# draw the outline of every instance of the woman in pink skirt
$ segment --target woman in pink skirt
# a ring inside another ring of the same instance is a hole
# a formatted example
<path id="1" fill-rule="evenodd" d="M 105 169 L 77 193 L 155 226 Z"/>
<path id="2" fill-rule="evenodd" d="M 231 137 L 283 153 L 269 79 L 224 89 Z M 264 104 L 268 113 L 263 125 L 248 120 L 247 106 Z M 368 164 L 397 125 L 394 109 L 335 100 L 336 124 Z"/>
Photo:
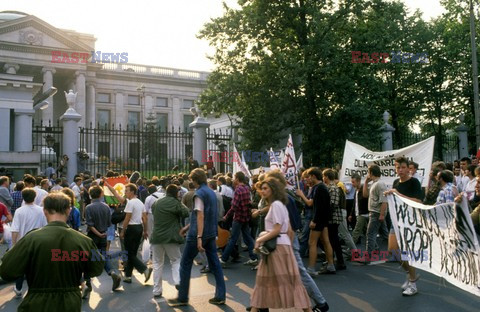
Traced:
<path id="1" fill-rule="evenodd" d="M 310 306 L 310 299 L 302 283 L 299 273 L 297 264 L 292 250 L 290 237 L 286 234 L 291 231 L 287 208 L 285 204 L 288 200 L 285 190 L 278 180 L 270 177 L 261 182 L 260 181 L 262 197 L 270 207 L 265 219 L 265 229 L 268 233 L 258 238 L 255 245 L 256 250 L 267 240 L 277 237 L 277 244 L 276 249 L 267 256 L 263 257 L 259 264 L 256 277 L 256 282 L 251 300 L 252 311 L 256 312 L 260 309 L 268 308 L 277 309 L 297 308 L 306 311 L 311 311 Z"/>

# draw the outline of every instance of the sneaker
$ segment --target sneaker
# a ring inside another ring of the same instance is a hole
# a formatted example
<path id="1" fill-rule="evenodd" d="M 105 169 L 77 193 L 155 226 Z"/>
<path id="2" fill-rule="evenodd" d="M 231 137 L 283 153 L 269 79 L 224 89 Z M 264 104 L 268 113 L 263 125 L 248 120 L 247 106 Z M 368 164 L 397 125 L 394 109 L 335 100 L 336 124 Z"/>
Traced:
<path id="1" fill-rule="evenodd" d="M 318 304 L 312 308 L 312 312 L 324 312 L 329 311 L 329 307 L 327 302 L 322 303 L 324 304 Z"/>
<path id="2" fill-rule="evenodd" d="M 204 266 L 200 271 L 200 273 L 209 273 L 212 271 L 208 268 L 210 267 Z"/>
<path id="3" fill-rule="evenodd" d="M 407 273 L 406 281 L 402 284 L 401 288 L 402 286 L 402 291 L 405 291 L 408 287 L 411 282 L 415 282 L 414 283 L 420 278 L 420 275 L 417 274 L 414 280 L 412 281 L 409 280 L 409 276 Z"/>
<path id="4" fill-rule="evenodd" d="M 152 274 L 153 270 L 152 268 L 147 268 L 143 273 L 145 276 L 145 282 L 143 283 L 147 283 L 150 278 Z"/>
<path id="5" fill-rule="evenodd" d="M 209 298 L 209 302 L 210 304 L 221 305 L 225 304 L 225 299 L 223 299 L 215 298 L 215 297 L 210 299 Z"/>
<path id="6" fill-rule="evenodd" d="M 256 266 L 258 263 L 258 259 L 250 259 L 246 262 L 244 262 L 244 265 L 249 265 Z"/>
<path id="7" fill-rule="evenodd" d="M 160 294 L 155 294 L 152 296 L 156 299 L 157 299 L 162 297 L 162 293 L 158 293 Z"/>
<path id="8" fill-rule="evenodd" d="M 15 288 L 17 287 L 15 286 L 14 285 L 13 290 L 14 292 L 17 298 L 23 297 L 22 296 L 22 291 Z"/>
<path id="9" fill-rule="evenodd" d="M 82 299 L 89 299 L 90 294 L 92 290 L 92 288 L 87 286 L 85 286 L 82 291 Z"/>
<path id="10" fill-rule="evenodd" d="M 185 301 L 181 301 L 177 299 L 168 299 L 167 302 L 168 305 L 173 307 L 180 306 L 184 306 L 188 305 L 188 301 L 184 302 Z"/>
<path id="11" fill-rule="evenodd" d="M 222 267 L 222 268 L 226 268 L 227 265 L 225 261 L 224 261 L 220 258 L 219 257 L 219 261 Z"/>
<path id="12" fill-rule="evenodd" d="M 112 291 L 115 291 L 120 285 L 121 281 L 121 277 L 117 274 L 113 272 L 112 271 L 111 275 L 113 283 L 112 286 Z"/>
<path id="13" fill-rule="evenodd" d="M 131 284 L 132 282 L 132 278 L 130 277 L 125 277 L 123 280 L 124 283 L 128 283 Z"/>
<path id="14" fill-rule="evenodd" d="M 318 272 L 311 268 L 307 268 L 307 273 L 311 275 L 312 277 L 317 276 L 318 276 Z"/>
<path id="15" fill-rule="evenodd" d="M 409 284 L 405 290 L 403 291 L 402 295 L 405 296 L 412 296 L 418 293 L 417 289 L 416 284 L 415 282 L 409 282 Z"/>

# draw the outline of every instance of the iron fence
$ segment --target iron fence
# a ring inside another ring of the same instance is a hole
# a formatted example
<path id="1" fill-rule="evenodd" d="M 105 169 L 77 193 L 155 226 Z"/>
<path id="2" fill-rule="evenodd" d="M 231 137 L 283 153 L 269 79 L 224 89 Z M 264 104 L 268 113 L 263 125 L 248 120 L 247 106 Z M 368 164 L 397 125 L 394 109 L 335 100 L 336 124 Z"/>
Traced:
<path id="1" fill-rule="evenodd" d="M 231 131 L 226 130 L 216 129 L 210 130 L 208 127 L 207 132 L 207 151 L 201 154 L 203 159 L 205 154 L 206 161 L 210 155 L 214 163 L 214 166 L 217 172 L 222 172 L 224 173 L 233 171 L 233 164 L 232 166 L 233 156 L 232 154 L 233 150 L 232 139 L 232 135 Z"/>
<path id="2" fill-rule="evenodd" d="M 440 136 L 435 136 L 434 160 L 441 160 L 445 162 L 452 162 L 455 160 L 459 159 L 459 146 L 458 137 L 454 134 L 447 134 Z M 431 135 L 419 133 L 401 133 L 394 136 L 394 140 L 393 145 L 394 149 L 398 149 L 417 143 L 430 137 Z"/>
<path id="3" fill-rule="evenodd" d="M 60 125 L 59 120 L 54 126 L 49 120 L 48 124 L 44 124 L 41 120 L 39 125 L 32 122 L 32 151 L 40 151 L 40 170 L 43 174 L 51 162 L 53 168 L 57 168 L 62 155 L 62 151 L 63 129 Z"/>
<path id="4" fill-rule="evenodd" d="M 110 170 L 125 174 L 138 171 L 144 176 L 148 177 L 164 175 L 175 172 L 187 172 L 187 158 L 193 154 L 193 135 L 189 132 L 174 131 L 173 127 L 170 131 L 153 127 L 146 127 L 142 130 L 129 127 L 125 128 L 112 126 L 98 126 L 94 128 L 91 124 L 90 127 L 80 128 L 80 150 L 78 154 L 78 163 L 79 171 L 89 171 L 92 175 L 103 174 Z"/>

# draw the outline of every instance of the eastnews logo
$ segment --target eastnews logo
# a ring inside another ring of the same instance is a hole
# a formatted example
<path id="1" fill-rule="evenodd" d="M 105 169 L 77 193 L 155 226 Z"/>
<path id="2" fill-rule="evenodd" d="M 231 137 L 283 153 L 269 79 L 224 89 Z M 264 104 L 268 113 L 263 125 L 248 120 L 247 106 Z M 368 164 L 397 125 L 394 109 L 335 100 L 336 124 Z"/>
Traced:
<path id="1" fill-rule="evenodd" d="M 351 63 L 413 63 L 429 63 L 428 53 L 424 52 L 416 53 L 403 52 L 399 51 L 397 52 L 393 51 L 390 53 L 385 52 L 381 53 L 377 52 L 370 53 L 363 53 L 360 51 L 351 51 L 352 57 Z"/>
<path id="2" fill-rule="evenodd" d="M 358 262 L 371 261 L 373 262 L 378 261 L 389 261 L 389 251 L 372 251 L 370 254 L 367 250 L 362 252 L 360 249 L 352 249 L 351 252 L 352 257 L 352 261 L 360 261 Z M 403 261 L 420 262 L 428 261 L 428 250 L 416 251 L 410 251 L 392 250 L 391 253 L 394 259 Z"/>
<path id="3" fill-rule="evenodd" d="M 116 53 L 107 53 L 99 51 L 92 51 L 91 54 L 87 53 L 82 53 L 74 52 L 70 53 L 62 51 L 51 51 L 52 58 L 51 63 L 87 63 L 89 58 L 91 63 L 128 63 L 128 52 Z"/>
<path id="4" fill-rule="evenodd" d="M 104 261 L 108 260 L 121 259 L 123 262 L 128 260 L 128 251 L 123 251 L 112 253 L 107 252 L 99 250 L 76 250 L 70 251 L 58 249 L 51 249 L 52 256 L 51 261 L 56 262 L 70 261 L 74 262 L 79 261 L 88 261 L 89 254 L 91 254 L 91 261 Z"/>
<path id="5" fill-rule="evenodd" d="M 242 154 L 235 152 L 217 152 L 209 150 L 202 150 L 202 162 L 206 163 L 210 160 L 214 162 L 225 162 L 225 163 L 241 161 L 242 159 Z M 245 162 L 268 162 L 270 158 L 268 152 L 257 152 L 249 150 L 243 152 L 243 157 L 245 160 Z"/>

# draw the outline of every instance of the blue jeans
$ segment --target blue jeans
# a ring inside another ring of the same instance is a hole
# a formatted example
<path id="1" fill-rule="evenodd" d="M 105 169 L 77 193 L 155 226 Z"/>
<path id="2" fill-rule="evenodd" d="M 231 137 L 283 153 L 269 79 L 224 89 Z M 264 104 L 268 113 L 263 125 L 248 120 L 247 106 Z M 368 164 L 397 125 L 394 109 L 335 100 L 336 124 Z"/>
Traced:
<path id="1" fill-rule="evenodd" d="M 193 261 L 198 253 L 197 245 L 197 241 L 186 241 L 185 248 L 181 259 L 180 268 L 180 282 L 178 294 L 178 300 L 184 302 L 188 302 L 189 286 Z M 211 271 L 215 277 L 216 285 L 215 298 L 222 300 L 226 300 L 226 289 L 223 272 L 217 255 L 217 250 L 215 241 L 214 237 L 201 242 L 208 260 L 208 264 Z"/>
<path id="2" fill-rule="evenodd" d="M 313 209 L 309 208 L 311 209 L 305 209 L 304 218 L 304 223 L 301 235 L 299 241 L 300 246 L 300 250 L 299 251 L 301 256 L 307 255 L 308 257 L 309 247 L 308 245 L 310 230 L 309 226 L 313 216 Z"/>
<path id="3" fill-rule="evenodd" d="M 380 213 L 370 211 L 369 214 L 369 220 L 367 228 L 367 235 L 366 248 L 368 252 L 368 255 L 371 256 L 372 251 L 378 246 L 376 242 L 377 236 L 377 235 L 382 224 L 379 220 Z"/>
<path id="4" fill-rule="evenodd" d="M 244 243 L 247 245 L 250 259 L 257 259 L 257 255 L 253 252 L 254 244 L 253 238 L 251 237 L 250 232 L 249 223 L 243 223 L 234 220 L 232 225 L 231 232 L 231 236 L 225 249 L 222 255 L 222 261 L 227 262 L 232 252 L 241 232 L 242 234 Z"/>
<path id="5" fill-rule="evenodd" d="M 292 246 L 293 250 L 298 266 L 301 279 L 304 286 L 309 296 L 314 302 L 314 306 L 316 305 L 325 303 L 326 301 L 315 282 L 313 280 L 311 276 L 307 272 L 301 257 L 300 250 L 300 246 L 299 241 L 296 234 L 295 234 Z"/>

